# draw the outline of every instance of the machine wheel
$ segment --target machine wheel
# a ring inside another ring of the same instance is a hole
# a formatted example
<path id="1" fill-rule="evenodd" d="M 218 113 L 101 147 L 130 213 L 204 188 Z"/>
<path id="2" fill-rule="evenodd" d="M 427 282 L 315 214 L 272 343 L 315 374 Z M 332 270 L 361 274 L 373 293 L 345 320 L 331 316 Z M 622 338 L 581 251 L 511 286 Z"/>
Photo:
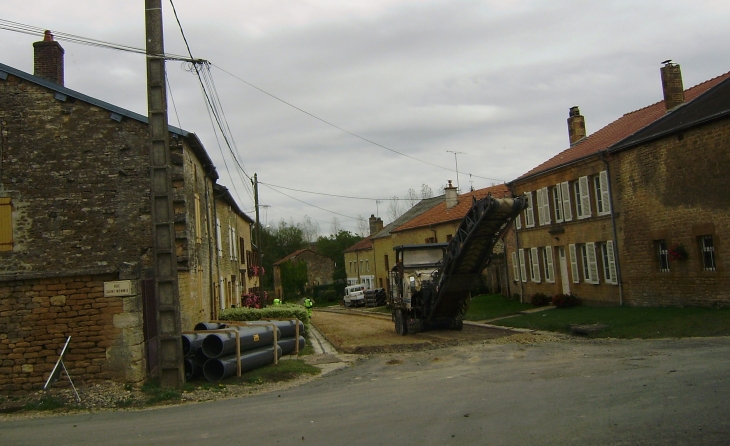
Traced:
<path id="1" fill-rule="evenodd" d="M 407 322 L 407 327 L 409 332 L 413 334 L 423 331 L 423 323 L 421 320 L 417 319 L 412 319 Z"/>
<path id="2" fill-rule="evenodd" d="M 346 302 L 343 298 L 343 306 L 346 308 L 348 308 L 348 305 L 347 300 Z"/>
<path id="3" fill-rule="evenodd" d="M 450 321 L 449 328 L 451 330 L 458 331 L 462 331 L 463 329 L 463 321 L 464 320 L 455 318 Z"/>
<path id="4" fill-rule="evenodd" d="M 395 309 L 395 329 L 397 334 L 402 335 L 406 335 L 408 331 L 408 326 L 402 309 Z"/>

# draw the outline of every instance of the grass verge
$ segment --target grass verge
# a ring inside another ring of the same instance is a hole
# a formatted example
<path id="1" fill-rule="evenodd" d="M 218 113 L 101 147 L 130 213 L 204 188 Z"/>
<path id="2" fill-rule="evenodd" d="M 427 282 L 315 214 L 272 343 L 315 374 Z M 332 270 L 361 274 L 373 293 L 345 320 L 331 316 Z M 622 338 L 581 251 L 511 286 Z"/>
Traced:
<path id="1" fill-rule="evenodd" d="M 270 365 L 243 373 L 240 378 L 236 377 L 232 377 L 229 381 L 233 383 L 246 384 L 259 384 L 272 383 L 292 380 L 304 374 L 315 375 L 321 373 L 321 370 L 300 360 L 285 360 L 279 361 L 278 365 Z"/>
<path id="2" fill-rule="evenodd" d="M 493 322 L 494 324 L 503 326 L 569 333 L 571 324 L 605 324 L 607 327 L 591 335 L 591 337 L 635 338 L 651 339 L 649 338 L 726 336 L 730 335 L 730 309 L 688 308 L 647 308 L 625 307 L 575 307 L 523 315 Z"/>
<path id="3" fill-rule="evenodd" d="M 522 311 L 534 308 L 531 304 L 520 303 L 519 301 L 507 298 L 500 295 L 480 295 L 472 298 L 469 309 L 465 317 L 465 320 L 475 321 L 492 319 L 517 314 Z"/>

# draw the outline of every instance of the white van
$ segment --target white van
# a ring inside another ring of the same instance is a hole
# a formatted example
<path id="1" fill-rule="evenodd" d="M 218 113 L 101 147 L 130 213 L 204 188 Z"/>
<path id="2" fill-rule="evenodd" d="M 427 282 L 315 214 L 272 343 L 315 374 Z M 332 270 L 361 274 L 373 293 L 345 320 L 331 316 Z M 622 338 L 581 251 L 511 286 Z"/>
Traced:
<path id="1" fill-rule="evenodd" d="M 365 302 L 364 297 L 365 286 L 362 283 L 361 284 L 348 286 L 345 289 L 343 300 L 345 307 L 352 306 L 357 306 L 364 305 Z"/>

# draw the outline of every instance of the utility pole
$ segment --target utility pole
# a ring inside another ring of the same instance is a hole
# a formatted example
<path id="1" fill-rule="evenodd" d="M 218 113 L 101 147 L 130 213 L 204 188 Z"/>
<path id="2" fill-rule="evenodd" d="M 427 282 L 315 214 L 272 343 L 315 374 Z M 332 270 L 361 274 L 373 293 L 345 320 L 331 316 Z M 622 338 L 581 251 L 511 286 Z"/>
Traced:
<path id="1" fill-rule="evenodd" d="M 448 150 L 446 151 L 454 154 L 455 160 L 455 164 L 457 176 L 457 190 L 461 191 L 460 186 L 458 169 L 458 165 L 457 154 L 467 154 L 464 152 L 460 152 Z"/>
<path id="2" fill-rule="evenodd" d="M 155 314 L 146 316 L 156 318 L 156 336 L 151 339 L 148 349 L 156 349 L 157 357 L 156 364 L 151 364 L 152 375 L 157 375 L 161 386 L 166 387 L 182 388 L 184 383 L 184 370 L 181 337 L 181 326 L 175 234 L 172 206 L 172 188 L 166 94 L 162 12 L 161 0 L 145 0 L 146 50 L 148 112 L 150 139 L 150 180 L 151 214 L 153 229 L 153 253 L 155 289 Z"/>
<path id="3" fill-rule="evenodd" d="M 263 271 L 263 259 L 261 235 L 260 214 L 260 208 L 258 196 L 258 186 L 257 175 L 255 172 L 252 181 L 254 192 L 256 228 L 256 239 L 258 250 L 258 266 L 260 267 L 259 271 Z M 263 274 L 259 272 L 259 295 L 262 308 L 266 306 L 266 303 L 264 299 L 263 288 Z"/>

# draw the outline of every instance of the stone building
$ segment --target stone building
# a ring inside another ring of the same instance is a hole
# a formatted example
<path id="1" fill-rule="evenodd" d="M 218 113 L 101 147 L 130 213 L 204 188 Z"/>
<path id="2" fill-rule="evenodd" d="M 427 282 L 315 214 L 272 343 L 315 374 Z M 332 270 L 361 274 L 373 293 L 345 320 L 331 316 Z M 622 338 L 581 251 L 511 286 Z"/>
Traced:
<path id="1" fill-rule="evenodd" d="M 730 171 L 730 79 L 725 75 L 708 83 L 714 86 L 685 105 L 681 96 L 662 118 L 608 149 L 609 168 L 612 173 L 612 189 L 617 217 L 624 302 L 630 306 L 730 306 L 730 193 L 727 176 Z"/>
<path id="2" fill-rule="evenodd" d="M 678 65 L 668 63 L 662 70 L 665 100 L 627 114 L 591 135 L 587 135 L 584 118 L 577 107 L 571 107 L 568 120 L 569 148 L 509 183 L 510 188 L 515 196 L 525 194 L 528 199 L 528 207 L 515 222 L 516 231 L 506 241 L 510 276 L 516 292 L 527 302 L 533 294 L 574 293 L 592 305 L 624 305 L 626 289 L 631 284 L 622 282 L 622 275 L 627 272 L 621 262 L 623 249 L 628 249 L 622 241 L 626 233 L 620 221 L 631 211 L 621 202 L 626 196 L 614 196 L 613 186 L 616 182 L 616 171 L 628 166 L 618 167 L 609 148 L 671 113 L 685 101 L 690 102 L 727 78 L 727 74 L 683 91 Z M 676 85 L 684 93 L 682 101 L 676 102 Z M 664 80 L 671 73 L 680 76 L 672 81 Z M 637 222 L 634 229 L 641 230 L 642 224 Z"/>
<path id="3" fill-rule="evenodd" d="M 280 299 L 284 298 L 285 294 L 282 283 L 281 270 L 281 265 L 287 262 L 297 262 L 302 261 L 306 263 L 307 269 L 307 278 L 306 289 L 318 285 L 332 284 L 335 265 L 334 261 L 308 248 L 304 248 L 296 251 L 277 261 L 273 265 L 274 292 L 276 297 Z"/>
<path id="4" fill-rule="evenodd" d="M 156 352 L 146 343 L 155 333 L 154 282 L 150 186 L 150 144 L 146 117 L 67 88 L 63 84 L 63 50 L 48 32 L 43 42 L 34 43 L 36 73 L 32 75 L 0 63 L 0 391 L 25 391 L 42 387 L 67 336 L 72 337 L 65 364 L 74 380 L 85 383 L 108 379 L 138 384 L 147 377 Z M 215 265 L 214 185 L 218 177 L 215 167 L 195 134 L 170 126 L 170 142 L 177 265 L 182 328 L 215 315 L 215 290 L 218 272 Z"/>

